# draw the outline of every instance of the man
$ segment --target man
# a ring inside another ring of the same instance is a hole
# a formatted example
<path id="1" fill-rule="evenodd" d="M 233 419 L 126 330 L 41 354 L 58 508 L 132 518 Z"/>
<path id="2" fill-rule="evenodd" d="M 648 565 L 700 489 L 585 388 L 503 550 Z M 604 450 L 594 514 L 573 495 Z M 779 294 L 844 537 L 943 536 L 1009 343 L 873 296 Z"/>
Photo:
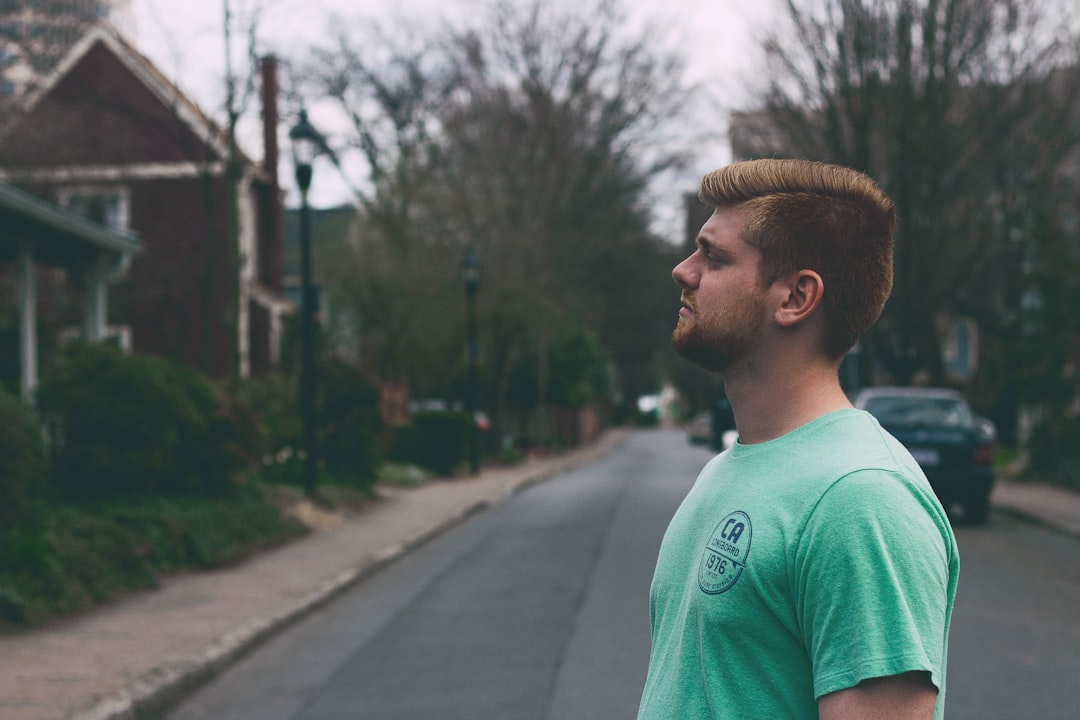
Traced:
<path id="1" fill-rule="evenodd" d="M 870 178 L 849 169 L 808 161 L 764 160 L 733 164 L 704 176 L 700 196 L 714 210 L 697 237 L 697 250 L 672 271 L 683 292 L 673 343 L 682 356 L 722 375 L 739 441 L 709 462 L 671 521 L 659 554 L 651 594 L 652 652 L 638 720 L 729 718 L 744 720 L 802 719 L 926 719 L 943 717 L 947 636 L 958 574 L 957 548 L 946 516 L 916 462 L 870 415 L 852 408 L 839 383 L 838 362 L 881 312 L 892 286 L 893 203 Z"/>

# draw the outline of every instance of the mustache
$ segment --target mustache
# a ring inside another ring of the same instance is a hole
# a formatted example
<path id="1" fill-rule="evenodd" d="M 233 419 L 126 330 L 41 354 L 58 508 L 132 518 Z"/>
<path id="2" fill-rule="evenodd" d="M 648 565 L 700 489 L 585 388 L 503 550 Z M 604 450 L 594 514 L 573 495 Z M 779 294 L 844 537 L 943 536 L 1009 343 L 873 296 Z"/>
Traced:
<path id="1" fill-rule="evenodd" d="M 680 297 L 680 304 L 690 309 L 691 311 L 696 312 L 696 302 L 693 297 L 693 296 L 686 293 L 682 293 Z"/>

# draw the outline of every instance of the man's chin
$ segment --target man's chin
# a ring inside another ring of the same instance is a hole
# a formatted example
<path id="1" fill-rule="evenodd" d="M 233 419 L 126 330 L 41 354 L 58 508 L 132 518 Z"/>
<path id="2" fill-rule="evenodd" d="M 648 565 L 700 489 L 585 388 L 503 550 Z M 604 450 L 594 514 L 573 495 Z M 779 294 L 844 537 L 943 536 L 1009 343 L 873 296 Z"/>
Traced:
<path id="1" fill-rule="evenodd" d="M 681 325 L 675 329 L 672 335 L 672 344 L 675 350 L 683 357 L 710 372 L 722 372 L 729 364 L 723 356 L 703 342 L 687 328 Z"/>

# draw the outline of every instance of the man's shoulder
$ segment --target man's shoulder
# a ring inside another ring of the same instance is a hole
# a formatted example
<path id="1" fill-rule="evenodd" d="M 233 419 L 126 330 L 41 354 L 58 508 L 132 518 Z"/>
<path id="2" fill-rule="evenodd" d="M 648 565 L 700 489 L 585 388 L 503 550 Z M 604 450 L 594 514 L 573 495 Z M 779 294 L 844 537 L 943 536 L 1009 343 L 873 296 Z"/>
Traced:
<path id="1" fill-rule="evenodd" d="M 776 456 L 786 456 L 805 469 L 807 473 L 828 478 L 837 478 L 859 470 L 870 469 L 920 475 L 917 464 L 909 462 L 909 453 L 864 410 L 846 409 L 825 415 L 790 434 L 789 442 L 776 448 Z"/>

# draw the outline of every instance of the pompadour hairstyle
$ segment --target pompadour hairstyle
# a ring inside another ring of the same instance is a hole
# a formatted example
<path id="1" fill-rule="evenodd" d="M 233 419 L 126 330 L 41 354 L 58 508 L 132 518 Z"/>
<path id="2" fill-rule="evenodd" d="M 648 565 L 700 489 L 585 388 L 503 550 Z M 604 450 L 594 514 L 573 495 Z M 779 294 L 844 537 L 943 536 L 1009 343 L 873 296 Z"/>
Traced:
<path id="1" fill-rule="evenodd" d="M 764 159 L 735 163 L 707 174 L 702 180 L 699 198 L 711 208 L 741 206 L 748 217 L 742 238 L 761 253 L 760 273 L 765 284 L 802 269 L 815 270 L 825 282 L 822 305 L 826 318 L 825 351 L 832 357 L 841 358 L 880 316 L 893 283 L 893 234 L 896 214 L 893 202 L 869 176 L 849 168 L 805 160 Z"/>

